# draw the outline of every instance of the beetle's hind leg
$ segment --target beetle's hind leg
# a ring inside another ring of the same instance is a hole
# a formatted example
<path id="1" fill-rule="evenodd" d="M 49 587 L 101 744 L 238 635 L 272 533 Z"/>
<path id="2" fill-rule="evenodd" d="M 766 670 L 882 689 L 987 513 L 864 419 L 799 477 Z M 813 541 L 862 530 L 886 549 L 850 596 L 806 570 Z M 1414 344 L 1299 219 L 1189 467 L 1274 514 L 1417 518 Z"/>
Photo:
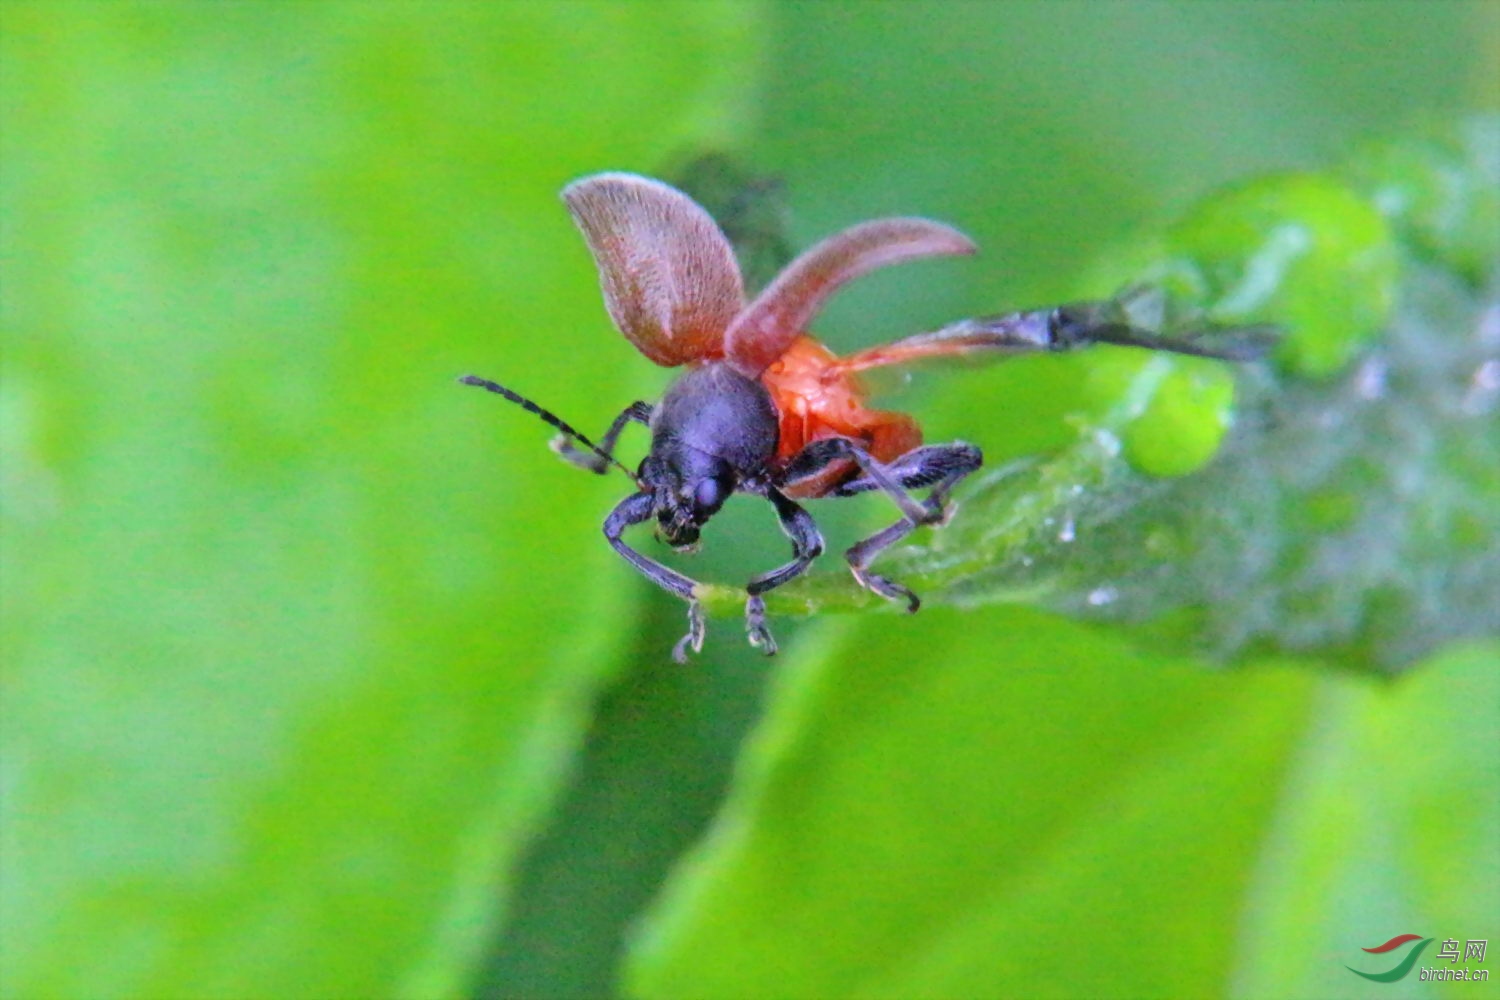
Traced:
<path id="1" fill-rule="evenodd" d="M 922 505 L 925 513 L 918 521 L 923 524 L 945 524 L 952 514 L 947 502 L 949 494 L 955 485 L 982 465 L 982 452 L 975 446 L 962 441 L 946 445 L 924 446 L 912 450 L 886 466 L 888 477 L 904 490 L 932 488 Z M 835 489 L 831 495 L 842 497 L 884 488 L 883 484 L 869 475 L 862 475 Z"/>
<path id="2" fill-rule="evenodd" d="M 950 514 L 946 500 L 953 486 L 982 465 L 982 454 L 977 447 L 963 442 L 947 445 L 922 447 L 907 453 L 885 468 L 886 476 L 863 475 L 835 491 L 835 495 L 844 496 L 879 488 L 892 493 L 887 481 L 894 480 L 902 491 L 930 486 L 932 490 L 921 504 L 921 515 L 915 518 L 903 503 L 904 518 L 851 547 L 845 554 L 856 581 L 870 590 L 890 600 L 905 600 L 910 613 L 920 608 L 920 598 L 908 588 L 868 569 L 871 562 L 882 552 L 911 533 L 921 524 L 945 524 Z"/>
<path id="3" fill-rule="evenodd" d="M 879 462 L 851 440 L 838 438 L 820 440 L 810 445 L 788 466 L 788 481 L 811 476 L 829 462 L 850 457 L 860 466 L 860 475 L 832 491 L 832 496 L 847 496 L 878 489 L 890 496 L 902 510 L 902 519 L 848 549 L 845 555 L 855 579 L 864 587 L 888 599 L 906 602 L 910 613 L 920 608 L 920 598 L 908 588 L 868 569 L 878 555 L 922 525 L 945 523 L 949 514 L 946 499 L 955 485 L 982 465 L 982 454 L 976 446 L 964 442 L 915 448 L 888 464 Z M 912 497 L 908 490 L 932 487 L 925 501 Z"/>

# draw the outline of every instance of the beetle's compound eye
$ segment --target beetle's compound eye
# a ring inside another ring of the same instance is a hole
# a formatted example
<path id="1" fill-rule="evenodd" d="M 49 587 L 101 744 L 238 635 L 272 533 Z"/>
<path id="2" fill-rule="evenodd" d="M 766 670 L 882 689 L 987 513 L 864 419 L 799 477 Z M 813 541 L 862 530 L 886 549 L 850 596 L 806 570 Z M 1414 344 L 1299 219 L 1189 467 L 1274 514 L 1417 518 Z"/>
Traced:
<path id="1" fill-rule="evenodd" d="M 704 478 L 696 485 L 694 493 L 694 504 L 697 515 L 700 520 L 708 517 L 717 512 L 727 499 L 731 491 L 731 486 L 724 480 L 717 478 Z"/>

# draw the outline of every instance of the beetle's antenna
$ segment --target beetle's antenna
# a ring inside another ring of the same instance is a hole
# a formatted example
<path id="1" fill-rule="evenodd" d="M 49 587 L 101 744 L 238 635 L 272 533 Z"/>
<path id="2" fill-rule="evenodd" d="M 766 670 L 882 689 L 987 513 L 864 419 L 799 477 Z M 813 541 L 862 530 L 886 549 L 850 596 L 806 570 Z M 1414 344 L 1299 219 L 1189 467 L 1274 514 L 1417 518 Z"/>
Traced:
<path id="1" fill-rule="evenodd" d="M 467 375 L 457 379 L 460 383 L 482 388 L 499 395 L 538 417 L 543 421 L 586 447 L 601 458 L 619 468 L 635 482 L 636 476 L 629 469 L 583 434 L 554 414 L 515 392 L 495 382 L 472 375 Z"/>

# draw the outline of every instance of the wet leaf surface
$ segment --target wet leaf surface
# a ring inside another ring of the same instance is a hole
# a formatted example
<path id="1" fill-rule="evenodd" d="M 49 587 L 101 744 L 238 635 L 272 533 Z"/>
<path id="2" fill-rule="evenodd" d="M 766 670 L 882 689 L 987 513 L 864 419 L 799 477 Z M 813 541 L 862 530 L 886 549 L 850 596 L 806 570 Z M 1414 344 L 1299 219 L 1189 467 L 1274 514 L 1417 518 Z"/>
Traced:
<path id="1" fill-rule="evenodd" d="M 1227 661 L 1259 653 L 1309 656 L 1372 671 L 1402 670 L 1449 641 L 1500 632 L 1500 508 L 1493 503 L 1500 457 L 1500 275 L 1484 286 L 1397 248 L 1372 205 L 1338 182 L 1293 175 L 1240 188 L 1209 201 L 1172 232 L 1161 258 L 1142 269 L 1168 299 L 1167 323 L 1280 323 L 1284 334 L 1274 362 L 1234 367 L 1216 361 L 1098 347 L 1078 390 L 1074 444 L 993 468 L 959 490 L 954 520 L 884 557 L 878 569 L 918 591 L 928 604 L 1017 603 L 1057 610 L 1083 619 L 1133 624 L 1142 638 Z M 771 595 L 774 610 L 807 612 L 882 606 L 834 564 Z M 1474 186 L 1476 202 L 1488 203 L 1494 189 Z M 1489 130 L 1470 129 L 1500 146 L 1500 129 Z M 717 590 L 716 605 L 727 613 L 733 598 Z M 1488 170 L 1491 162 L 1476 155 L 1466 168 Z M 1320 294 L 1331 282 L 1343 290 L 1337 297 Z M 1335 371 L 1324 370 L 1334 356 L 1347 356 Z"/>

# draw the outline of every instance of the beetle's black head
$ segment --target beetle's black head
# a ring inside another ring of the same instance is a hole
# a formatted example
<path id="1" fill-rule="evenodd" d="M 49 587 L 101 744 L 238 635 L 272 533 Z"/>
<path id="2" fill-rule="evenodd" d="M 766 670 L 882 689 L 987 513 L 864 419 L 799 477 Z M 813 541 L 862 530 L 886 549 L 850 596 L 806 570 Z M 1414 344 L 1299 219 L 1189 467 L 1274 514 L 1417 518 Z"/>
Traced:
<path id="1" fill-rule="evenodd" d="M 639 474 L 642 484 L 652 490 L 659 537 L 676 550 L 689 550 L 697 545 L 701 528 L 723 505 L 736 488 L 738 476 L 729 462 L 678 442 L 668 442 L 666 446 L 655 449 L 642 463 Z"/>
<path id="2" fill-rule="evenodd" d="M 777 414 L 765 389 L 757 382 L 737 373 L 725 363 L 712 362 L 687 369 L 671 386 L 652 416 L 652 449 L 637 475 L 642 486 L 651 491 L 661 539 L 677 549 L 689 549 L 697 543 L 701 526 L 719 510 L 731 494 L 747 480 L 763 474 L 777 447 Z"/>

